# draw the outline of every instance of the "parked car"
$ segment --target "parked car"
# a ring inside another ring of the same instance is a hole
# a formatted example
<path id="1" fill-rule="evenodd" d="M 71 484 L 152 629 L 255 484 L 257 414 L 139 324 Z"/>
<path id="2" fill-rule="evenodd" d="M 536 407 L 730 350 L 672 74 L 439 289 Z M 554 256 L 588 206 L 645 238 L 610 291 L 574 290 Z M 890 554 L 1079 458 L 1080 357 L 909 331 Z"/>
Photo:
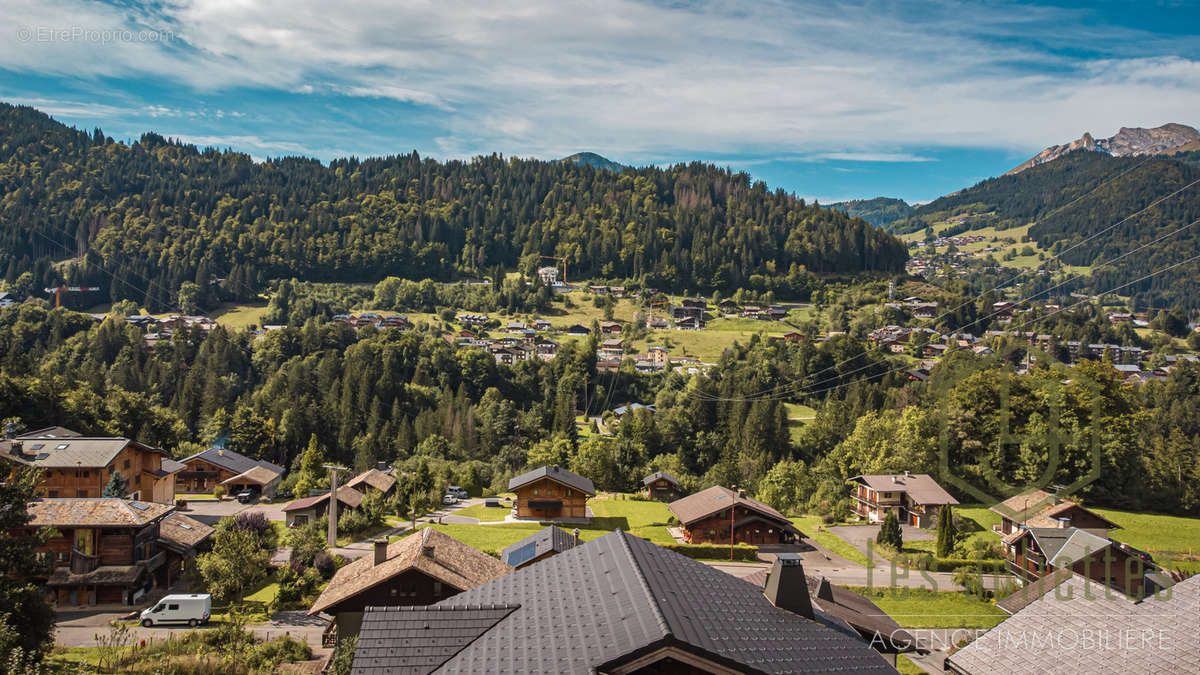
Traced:
<path id="1" fill-rule="evenodd" d="M 442 505 L 452 505 L 456 504 L 460 501 L 457 496 L 453 494 L 445 494 L 442 498 Z"/>
<path id="2" fill-rule="evenodd" d="M 452 485 L 447 487 L 446 494 L 451 494 L 460 499 L 468 499 L 469 495 L 468 491 L 461 487 Z"/>
<path id="3" fill-rule="evenodd" d="M 259 494 L 258 490 L 248 488 L 239 492 L 235 495 L 238 502 L 243 504 L 247 504 L 255 500 Z"/>
<path id="4" fill-rule="evenodd" d="M 180 594 L 164 596 L 155 606 L 142 611 L 140 615 L 140 624 L 145 627 L 169 623 L 186 624 L 192 628 L 208 621 L 211 615 L 211 594 Z"/>

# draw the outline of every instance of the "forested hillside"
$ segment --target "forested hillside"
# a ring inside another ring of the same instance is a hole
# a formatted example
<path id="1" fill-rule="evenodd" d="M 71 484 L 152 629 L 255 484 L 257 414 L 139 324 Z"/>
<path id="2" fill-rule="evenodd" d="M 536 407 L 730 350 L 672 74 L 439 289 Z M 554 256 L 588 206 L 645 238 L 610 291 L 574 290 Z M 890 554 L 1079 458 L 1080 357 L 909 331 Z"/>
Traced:
<path id="1" fill-rule="evenodd" d="M 1064 264 L 1093 267 L 1091 281 L 1078 287 L 1094 291 L 1115 287 L 1144 276 L 1150 270 L 1165 268 L 1200 253 L 1200 225 L 1186 229 L 1148 250 L 1111 266 L 1104 262 L 1200 219 L 1200 184 L 1187 186 L 1200 179 L 1200 167 L 1189 152 L 1172 158 L 1112 157 L 1102 153 L 1079 151 L 1016 174 L 991 179 L 918 208 L 913 217 L 892 224 L 892 232 L 911 232 L 931 227 L 939 234 L 953 235 L 991 226 L 1001 230 L 1032 224 L 1027 235 L 1050 255 L 1071 249 L 1061 257 Z M 1200 263 L 1192 262 L 1153 279 L 1122 289 L 1122 295 L 1144 295 L 1154 304 L 1197 306 Z M 1087 238 L 1120 222 L 1120 225 L 1082 244 Z"/>
<path id="2" fill-rule="evenodd" d="M 882 227 L 901 219 L 911 216 L 915 209 L 904 200 L 884 197 L 878 197 L 873 199 L 839 202 L 826 205 L 828 208 L 840 210 L 853 217 L 860 218 L 878 227 Z"/>
<path id="3" fill-rule="evenodd" d="M 468 162 L 424 160 L 415 154 L 329 163 L 295 157 L 256 163 L 247 155 L 176 144 L 152 133 L 129 145 L 69 128 L 30 108 L 1 105 L 0 116 L 0 267 L 10 285 L 28 270 L 31 289 L 66 281 L 100 285 L 109 299 L 133 299 L 156 311 L 173 306 L 182 283 L 195 282 L 205 296 L 216 291 L 229 299 L 249 297 L 274 278 L 295 277 L 311 281 L 376 281 L 386 276 L 446 280 L 465 275 L 494 275 L 498 268 L 532 270 L 541 254 L 565 257 L 569 278 L 630 278 L 665 290 L 698 292 L 739 289 L 754 275 L 765 276 L 780 297 L 805 297 L 812 274 L 851 274 L 872 270 L 899 272 L 908 254 L 901 243 L 863 221 L 813 205 L 741 175 L 700 163 L 612 172 L 574 163 L 481 157 Z M 67 258 L 83 258 L 76 265 L 51 265 Z"/>

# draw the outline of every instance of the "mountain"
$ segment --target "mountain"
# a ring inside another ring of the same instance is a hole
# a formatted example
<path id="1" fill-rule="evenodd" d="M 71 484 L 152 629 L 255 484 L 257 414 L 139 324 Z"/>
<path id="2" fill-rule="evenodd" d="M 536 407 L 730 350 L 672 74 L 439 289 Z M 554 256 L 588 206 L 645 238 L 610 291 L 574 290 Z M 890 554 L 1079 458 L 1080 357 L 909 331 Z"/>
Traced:
<path id="1" fill-rule="evenodd" d="M 890 224 L 889 231 L 909 233 L 931 227 L 939 234 L 962 234 L 987 228 L 986 236 L 1027 237 L 1049 256 L 1061 252 L 1064 264 L 1092 267 L 1091 277 L 1070 287 L 1094 292 L 1111 289 L 1200 254 L 1200 184 L 1187 187 L 1200 179 L 1200 153 L 1190 152 L 1169 156 L 1115 157 L 1103 152 L 1074 152 L 1019 173 L 993 178 L 916 208 L 913 217 Z M 1140 296 L 1145 305 L 1200 308 L 1200 263 L 1191 261 L 1167 273 L 1119 290 L 1120 295 Z M 1151 241 L 1156 243 L 1114 264 L 1104 263 Z"/>
<path id="2" fill-rule="evenodd" d="M 1174 123 L 1169 123 L 1152 129 L 1123 127 L 1112 137 L 1096 140 L 1086 131 L 1081 138 L 1066 144 L 1048 147 L 1035 156 L 1005 174 L 1013 175 L 1025 170 L 1054 160 L 1076 150 L 1097 151 L 1116 157 L 1153 155 L 1173 152 L 1182 146 L 1195 146 L 1200 140 L 1200 132 L 1190 126 Z"/>
<path id="3" fill-rule="evenodd" d="M 603 169 L 617 173 L 621 173 L 627 166 L 612 161 L 598 154 L 590 152 L 580 152 L 561 159 L 560 161 L 589 166 L 598 169 Z"/>
<path id="4" fill-rule="evenodd" d="M 911 216 L 915 209 L 906 202 L 899 199 L 883 197 L 878 197 L 873 199 L 863 200 L 853 200 L 828 204 L 825 207 L 842 211 L 853 217 L 861 218 L 878 227 L 884 226 L 901 219 Z"/>
<path id="5" fill-rule="evenodd" d="M 626 168 L 622 174 L 586 169 L 574 163 L 485 156 L 441 162 L 411 154 L 322 162 L 296 156 L 255 163 L 248 155 L 175 143 L 151 132 L 128 144 L 68 127 L 31 108 L 0 104 L 0 269 L 9 283 L 29 273 L 25 288 L 92 284 L 103 288 L 97 299 L 133 299 L 156 311 L 172 307 L 186 282 L 188 294 L 200 289 L 205 301 L 251 299 L 274 279 L 296 278 L 308 281 L 371 282 L 390 276 L 441 281 L 484 276 L 501 279 L 503 270 L 531 270 L 544 254 L 564 257 L 572 279 L 623 279 L 677 293 L 733 292 L 745 286 L 783 298 L 806 298 L 820 275 L 852 275 L 865 271 L 900 272 L 908 256 L 904 243 L 864 221 L 812 204 L 737 172 L 698 162 L 667 167 Z"/>

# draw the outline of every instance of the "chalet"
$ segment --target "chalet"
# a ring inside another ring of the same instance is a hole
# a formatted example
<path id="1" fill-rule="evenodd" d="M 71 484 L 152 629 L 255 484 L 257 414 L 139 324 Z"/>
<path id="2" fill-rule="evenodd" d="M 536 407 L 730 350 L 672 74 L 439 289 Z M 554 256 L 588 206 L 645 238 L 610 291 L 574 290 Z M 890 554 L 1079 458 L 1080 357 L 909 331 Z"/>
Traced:
<path id="1" fill-rule="evenodd" d="M 787 309 L 780 307 L 772 306 L 767 308 L 765 315 L 765 319 L 773 321 L 781 321 L 785 319 L 787 315 Z"/>
<path id="2" fill-rule="evenodd" d="M 353 489 L 365 495 L 371 490 L 383 496 L 390 494 L 397 480 L 388 472 L 376 467 L 357 475 L 346 482 L 345 486 Z"/>
<path id="3" fill-rule="evenodd" d="M 611 338 L 603 341 L 600 346 L 598 352 L 598 357 L 608 360 L 613 359 L 618 360 L 622 358 L 625 352 L 625 340 L 618 338 Z"/>
<path id="4" fill-rule="evenodd" d="M 559 282 L 559 269 L 553 266 L 538 267 L 537 274 L 543 284 L 549 286 L 553 286 Z"/>
<path id="5" fill-rule="evenodd" d="M 728 315 L 738 314 L 740 310 L 739 304 L 735 301 L 731 299 L 724 299 L 719 302 L 717 306 L 719 311 L 723 314 Z"/>
<path id="6" fill-rule="evenodd" d="M 1074 527 L 1064 528 L 1056 527 L 1044 528 L 1031 527 L 1020 529 L 1003 539 L 1006 556 L 1006 570 L 1026 581 L 1034 581 L 1057 570 L 1069 570 L 1117 591 L 1136 597 L 1156 592 L 1161 572 L 1149 554 L 1102 536 Z"/>
<path id="7" fill-rule="evenodd" d="M 590 329 L 587 327 L 580 324 L 575 324 L 570 326 L 566 330 L 566 334 L 572 336 L 585 336 L 590 334 Z"/>
<path id="8" fill-rule="evenodd" d="M 801 333 L 795 331 L 791 331 L 784 334 L 782 337 L 785 342 L 792 343 L 798 343 L 804 341 L 804 335 Z"/>
<path id="9" fill-rule="evenodd" d="M 938 307 L 938 303 L 916 303 L 908 307 L 914 317 L 920 319 L 934 319 L 937 315 Z"/>
<path id="10" fill-rule="evenodd" d="M 552 325 L 550 321 L 546 319 L 539 319 L 534 320 L 534 329 L 538 331 L 547 331 L 551 329 Z"/>
<path id="11" fill-rule="evenodd" d="M 579 544 L 578 529 L 574 535 L 554 526 L 550 526 L 503 549 L 500 556 L 501 562 L 514 568 L 522 568 L 544 560 L 571 549 Z"/>
<path id="12" fill-rule="evenodd" d="M 184 466 L 172 459 L 166 451 L 122 437 L 86 437 L 63 427 L 51 427 L 19 435 L 0 443 L 0 458 L 13 464 L 36 467 L 43 470 L 40 488 L 43 495 L 50 498 L 99 498 L 115 473 L 126 481 L 126 498 L 169 504 L 174 504 L 177 477 Z"/>
<path id="13" fill-rule="evenodd" d="M 12 532 L 16 537 L 32 534 L 31 528 L 52 528 L 55 535 L 36 548 L 40 556 L 53 562 L 53 570 L 44 582 L 53 602 L 61 607 L 106 604 L 134 604 L 145 594 L 157 587 L 163 587 L 179 575 L 166 569 L 167 555 L 160 547 L 160 524 L 176 508 L 172 505 L 115 498 L 63 498 L 59 499 L 42 499 L 28 504 L 29 526 Z"/>
<path id="14" fill-rule="evenodd" d="M 588 285 L 588 292 L 592 294 L 607 294 L 609 290 L 608 286 L 602 285 Z"/>
<path id="15" fill-rule="evenodd" d="M 619 406 L 613 409 L 613 413 L 618 421 L 622 419 L 627 415 L 640 411 L 646 411 L 651 414 L 657 413 L 654 405 L 647 405 L 639 403 L 630 404 Z"/>
<path id="16" fill-rule="evenodd" d="M 264 496 L 271 496 L 285 469 L 264 460 L 254 460 L 228 449 L 213 447 L 179 461 L 185 466 L 178 474 L 179 488 L 183 493 L 207 493 L 218 484 L 226 486 L 232 493 L 252 487 L 259 489 Z"/>
<path id="17" fill-rule="evenodd" d="M 158 544 L 167 557 L 163 570 L 164 577 L 162 587 L 171 587 L 187 570 L 192 569 L 197 554 L 212 549 L 211 537 L 215 530 L 211 526 L 178 512 L 172 512 L 159 522 L 159 535 Z"/>
<path id="18" fill-rule="evenodd" d="M 375 540 L 372 554 L 361 558 L 339 569 L 309 610 L 308 616 L 324 613 L 333 616 L 322 642 L 330 646 L 340 639 L 358 635 L 365 609 L 371 607 L 423 606 L 432 604 L 510 573 L 511 567 L 433 528 L 425 528 L 389 545 L 386 540 Z"/>
<path id="19" fill-rule="evenodd" d="M 881 522 L 888 512 L 895 512 L 902 523 L 922 528 L 932 527 L 936 523 L 937 511 L 943 504 L 955 505 L 959 503 L 927 474 L 914 474 L 907 472 L 901 474 L 861 475 L 848 480 L 855 486 L 852 495 L 854 512 L 872 522 Z"/>
<path id="20" fill-rule="evenodd" d="M 1012 675 L 1016 673 L 1176 673 L 1195 672 L 1200 659 L 1200 645 L 1196 618 L 1200 600 L 1200 575 L 1193 576 L 1152 597 L 1133 598 L 1117 593 L 1109 593 L 1081 575 L 1066 575 L 1047 587 L 1044 592 L 993 628 L 946 658 L 945 671 L 957 675 Z M 1075 636 L 1095 636 L 1094 647 L 1085 649 L 1083 640 L 1076 642 Z"/>
<path id="21" fill-rule="evenodd" d="M 670 474 L 661 471 L 657 471 L 643 478 L 643 496 L 658 501 L 670 502 L 678 499 L 682 494 L 682 489 L 677 479 Z"/>
<path id="22" fill-rule="evenodd" d="M 949 350 L 948 346 L 944 344 L 927 344 L 922 349 L 922 354 L 924 357 L 935 358 L 942 356 Z"/>
<path id="23" fill-rule="evenodd" d="M 1014 496 L 988 509 L 1001 516 L 1000 533 L 1005 537 L 1023 528 L 1078 528 L 1100 536 L 1108 536 L 1110 530 L 1121 527 L 1112 521 L 1069 500 L 1062 499 L 1053 493 L 1038 489 Z"/>
<path id="24" fill-rule="evenodd" d="M 670 328 L 670 322 L 664 318 L 651 315 L 646 320 L 646 327 L 652 329 L 665 330 Z"/>
<path id="25" fill-rule="evenodd" d="M 705 313 L 707 309 L 707 303 L 701 299 L 682 299 L 679 305 L 672 306 L 670 309 L 670 315 L 673 320 L 678 321 L 689 318 L 695 319 L 703 324 L 705 317 Z"/>
<path id="26" fill-rule="evenodd" d="M 470 325 L 481 326 L 487 323 L 488 319 L 488 315 L 474 314 L 459 314 L 456 318 L 457 321 L 465 325 Z"/>
<path id="27" fill-rule="evenodd" d="M 516 493 L 515 517 L 519 518 L 541 520 L 567 519 L 584 520 L 591 518 L 585 501 L 596 494 L 592 481 L 557 466 L 544 466 L 513 478 L 509 481 L 508 490 Z"/>
<path id="28" fill-rule="evenodd" d="M 764 311 L 760 306 L 754 305 L 745 305 L 742 310 L 742 316 L 745 318 L 760 319 L 764 318 Z"/>
<path id="29" fill-rule="evenodd" d="M 538 358 L 545 360 L 552 360 L 557 354 L 559 347 L 558 342 L 545 338 L 538 338 L 534 344 L 536 354 Z"/>
<path id="30" fill-rule="evenodd" d="M 812 606 L 799 564 L 777 563 L 764 589 L 619 530 L 427 607 L 371 607 L 365 612 L 351 672 L 446 672 L 507 674 L 514 673 L 802 673 L 835 672 L 864 674 L 895 673 L 895 669 L 842 621 Z"/>
<path id="31" fill-rule="evenodd" d="M 605 321 L 600 324 L 601 334 L 608 335 L 620 335 L 622 332 L 622 326 L 619 322 L 613 321 Z"/>
<path id="32" fill-rule="evenodd" d="M 607 359 L 601 358 L 597 360 L 596 365 L 597 370 L 601 372 L 610 372 L 619 370 L 621 365 L 621 360 L 617 359 Z"/>
<path id="33" fill-rule="evenodd" d="M 625 286 L 609 286 L 609 292 L 616 297 L 620 298 L 625 297 L 627 291 Z"/>
<path id="34" fill-rule="evenodd" d="M 512 333 L 524 331 L 526 327 L 525 323 L 520 321 L 511 321 L 506 324 L 505 328 L 508 332 L 512 332 Z"/>
<path id="35" fill-rule="evenodd" d="M 316 521 L 327 515 L 329 506 L 329 493 L 325 492 L 318 495 L 301 498 L 293 501 L 283 507 L 286 524 L 289 528 L 303 526 Z M 363 493 L 353 487 L 345 486 L 340 486 L 337 491 L 338 509 L 338 519 L 350 510 L 357 509 L 363 500 Z"/>
<path id="36" fill-rule="evenodd" d="M 670 362 L 669 352 L 665 347 L 659 346 L 653 346 L 649 348 L 647 355 L 650 361 L 658 368 L 665 368 Z"/>
<path id="37" fill-rule="evenodd" d="M 674 326 L 676 330 L 700 330 L 704 328 L 705 324 L 703 320 L 698 318 L 689 316 L 676 320 Z"/>
<path id="38" fill-rule="evenodd" d="M 667 507 L 678 520 L 688 543 L 730 544 L 731 536 L 735 542 L 755 545 L 789 543 L 802 535 L 785 516 L 769 506 L 746 496 L 743 490 L 736 491 L 722 486 L 715 486 L 670 503 Z"/>

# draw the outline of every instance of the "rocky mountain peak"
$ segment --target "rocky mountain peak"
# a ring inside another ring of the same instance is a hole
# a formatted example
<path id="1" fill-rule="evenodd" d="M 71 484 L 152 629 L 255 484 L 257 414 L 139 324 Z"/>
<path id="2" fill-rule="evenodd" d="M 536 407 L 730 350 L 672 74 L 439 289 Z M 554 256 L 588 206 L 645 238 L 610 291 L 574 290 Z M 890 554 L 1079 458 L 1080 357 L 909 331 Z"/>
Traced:
<path id="1" fill-rule="evenodd" d="M 1012 175 L 1027 169 L 1053 160 L 1075 150 L 1101 151 L 1116 157 L 1163 154 L 1185 145 L 1200 141 L 1200 131 L 1186 125 L 1175 123 L 1169 123 L 1155 128 L 1121 127 L 1114 136 L 1097 140 L 1086 131 L 1081 138 L 1066 144 L 1048 147 L 1035 156 L 1005 174 Z"/>

